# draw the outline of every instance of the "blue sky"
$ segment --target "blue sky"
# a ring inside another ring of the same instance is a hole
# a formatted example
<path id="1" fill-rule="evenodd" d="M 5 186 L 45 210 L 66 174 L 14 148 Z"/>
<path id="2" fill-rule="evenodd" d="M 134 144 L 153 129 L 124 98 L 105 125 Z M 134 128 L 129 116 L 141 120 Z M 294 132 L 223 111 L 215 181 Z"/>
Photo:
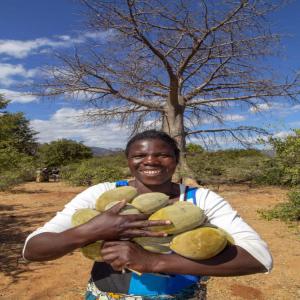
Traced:
<path id="1" fill-rule="evenodd" d="M 73 45 L 81 44 L 89 39 L 96 38 L 106 39 L 105 34 L 96 35 L 92 32 L 83 31 L 82 18 L 80 14 L 80 7 L 77 0 L 0 0 L 0 92 L 12 101 L 7 109 L 12 112 L 22 111 L 31 122 L 32 127 L 39 132 L 38 138 L 40 142 L 47 142 L 60 138 L 69 138 L 82 141 L 88 146 L 111 147 L 123 147 L 128 135 L 128 131 L 113 124 L 104 124 L 100 126 L 88 126 L 79 122 L 77 117 L 83 108 L 79 105 L 61 100 L 53 101 L 47 101 L 31 96 L 20 96 L 18 90 L 20 84 L 37 80 L 40 74 L 39 68 L 52 62 L 51 51 L 58 51 L 72 49 Z M 293 70 L 300 70 L 300 22 L 299 17 L 300 1 L 294 1 L 273 16 L 274 29 L 292 35 L 283 39 L 283 58 L 272 63 L 279 69 L 285 74 L 289 74 Z M 235 112 L 225 117 L 235 126 L 239 124 L 262 125 L 272 130 L 276 136 L 283 136 L 290 132 L 291 128 L 300 128 L 300 104 L 288 106 L 279 105 L 272 107 L 262 106 L 261 110 L 265 114 L 258 114 L 251 111 Z M 209 126 L 209 119 L 206 126 Z"/>

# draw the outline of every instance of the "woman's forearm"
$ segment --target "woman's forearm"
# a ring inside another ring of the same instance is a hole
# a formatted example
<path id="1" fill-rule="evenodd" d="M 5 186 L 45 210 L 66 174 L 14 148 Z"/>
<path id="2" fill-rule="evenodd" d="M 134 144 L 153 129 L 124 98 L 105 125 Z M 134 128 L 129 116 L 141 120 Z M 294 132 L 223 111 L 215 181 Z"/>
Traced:
<path id="1" fill-rule="evenodd" d="M 43 261 L 52 260 L 61 257 L 70 252 L 87 244 L 87 237 L 84 232 L 83 228 L 77 227 L 65 231 L 60 233 L 46 232 L 37 235 L 33 237 L 28 241 L 24 251 L 24 255 L 25 259 L 32 261 Z"/>
<path id="2" fill-rule="evenodd" d="M 176 254 L 160 255 L 154 260 L 153 271 L 158 273 L 181 274 L 186 274 L 210 276 L 235 276 L 266 272 L 266 268 L 246 251 L 238 246 L 229 246 L 222 253 L 213 258 L 200 261 L 196 261 L 190 260 Z"/>

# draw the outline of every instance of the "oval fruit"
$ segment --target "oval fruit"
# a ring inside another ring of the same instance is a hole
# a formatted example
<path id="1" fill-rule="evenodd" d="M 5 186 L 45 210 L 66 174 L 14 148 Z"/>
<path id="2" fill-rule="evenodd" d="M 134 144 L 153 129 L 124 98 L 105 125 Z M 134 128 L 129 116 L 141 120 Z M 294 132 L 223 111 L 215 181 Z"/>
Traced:
<path id="1" fill-rule="evenodd" d="M 97 241 L 95 242 L 83 247 L 80 249 L 83 255 L 88 258 L 93 260 L 99 262 L 103 261 L 101 254 L 101 249 L 103 241 Z"/>
<path id="2" fill-rule="evenodd" d="M 104 211 L 106 206 L 111 202 L 120 201 L 125 200 L 126 202 L 130 202 L 133 198 L 137 196 L 138 192 L 137 191 L 134 187 L 128 186 L 123 186 L 105 192 L 99 196 L 99 197 L 96 201 L 96 210 L 101 212 Z"/>
<path id="3" fill-rule="evenodd" d="M 197 227 L 201 225 L 204 221 L 206 217 L 205 216 L 203 210 L 198 207 L 194 205 L 179 205 L 173 204 L 160 209 L 154 213 L 149 217 L 149 220 L 169 220 L 173 223 L 169 225 L 151 227 L 151 230 L 158 232 L 164 232 L 170 234 L 175 234 L 187 231 Z"/>
<path id="4" fill-rule="evenodd" d="M 199 228 L 186 232 L 180 234 L 173 238 L 170 244 L 170 248 L 175 252 L 180 255 L 190 259 L 199 260 L 208 259 L 218 254 L 224 249 L 227 244 L 227 240 L 225 234 L 221 231 L 215 228 L 209 227 L 199 227 Z"/>
<path id="5" fill-rule="evenodd" d="M 128 203 L 120 210 L 119 214 L 122 215 L 136 214 L 140 214 L 140 211 L 132 205 Z M 110 203 L 105 207 L 105 211 L 111 208 L 115 205 L 121 202 L 119 201 L 115 201 Z"/>
<path id="6" fill-rule="evenodd" d="M 71 222 L 72 226 L 78 226 L 83 224 L 87 222 L 93 218 L 100 214 L 98 211 L 88 208 L 83 208 L 85 209 L 79 209 L 72 215 Z"/>
<path id="7" fill-rule="evenodd" d="M 152 213 L 157 210 L 167 205 L 169 198 L 166 194 L 158 192 L 150 192 L 152 193 L 148 193 L 142 194 L 133 199 L 134 200 L 130 203 L 136 208 L 143 213 Z"/>
<path id="8" fill-rule="evenodd" d="M 170 248 L 169 247 L 171 241 L 173 237 L 174 236 L 168 236 L 166 237 L 137 237 L 133 239 L 134 242 L 138 244 L 146 250 L 150 251 L 151 252 L 166 254 L 171 252 Z"/>

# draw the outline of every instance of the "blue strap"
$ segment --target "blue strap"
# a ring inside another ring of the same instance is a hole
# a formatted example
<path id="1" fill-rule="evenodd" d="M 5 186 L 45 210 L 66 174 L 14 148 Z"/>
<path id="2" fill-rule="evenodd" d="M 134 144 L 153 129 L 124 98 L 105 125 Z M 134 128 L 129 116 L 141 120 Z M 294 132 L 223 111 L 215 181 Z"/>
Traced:
<path id="1" fill-rule="evenodd" d="M 188 187 L 187 185 L 185 193 L 185 199 L 183 200 L 190 202 L 191 202 L 195 205 L 197 205 L 196 196 L 196 192 L 198 188 L 196 187 Z"/>
<path id="2" fill-rule="evenodd" d="M 116 187 L 127 186 L 128 186 L 128 181 L 126 180 L 121 180 L 116 182 Z"/>

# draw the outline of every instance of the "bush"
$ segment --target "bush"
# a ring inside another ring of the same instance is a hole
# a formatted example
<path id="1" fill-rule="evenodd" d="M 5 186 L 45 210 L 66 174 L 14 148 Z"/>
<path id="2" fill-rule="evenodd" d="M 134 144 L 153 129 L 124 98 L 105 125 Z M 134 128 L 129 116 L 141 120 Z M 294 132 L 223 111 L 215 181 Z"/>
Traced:
<path id="1" fill-rule="evenodd" d="M 300 187 L 299 187 L 290 191 L 288 195 L 288 202 L 279 204 L 274 207 L 273 209 L 269 210 L 263 210 L 259 211 L 262 217 L 263 217 L 268 220 L 277 219 L 287 222 L 296 221 L 300 221 Z"/>
<path id="2" fill-rule="evenodd" d="M 258 176 L 253 179 L 254 184 L 265 185 L 283 185 L 283 171 L 278 162 L 276 158 L 270 158 L 265 160 L 264 160 L 260 168 L 261 172 L 258 175 Z"/>
<path id="3" fill-rule="evenodd" d="M 25 154 L 19 152 L 15 149 L 11 147 L 10 147 L 0 149 L 0 190 L 5 190 L 10 188 L 25 181 L 34 180 L 35 176 L 36 167 L 35 165 L 34 158 Z"/>
<path id="4" fill-rule="evenodd" d="M 106 158 L 103 159 L 99 158 L 92 158 L 94 159 L 85 160 L 79 163 L 69 165 L 62 168 L 61 173 L 61 178 L 69 183 L 69 184 L 78 186 L 83 185 L 87 186 L 107 181 L 115 181 L 124 178 L 128 177 L 128 172 L 127 168 L 121 166 L 115 163 L 110 165 L 108 163 L 110 160 Z"/>
<path id="5" fill-rule="evenodd" d="M 272 185 L 289 186 L 293 187 L 300 184 L 300 130 L 295 129 L 293 134 L 288 136 L 284 139 L 276 138 L 271 138 L 268 143 L 272 146 L 275 151 L 275 157 L 266 159 L 262 167 L 262 173 L 254 179 L 254 182 L 258 184 Z"/>
<path id="6" fill-rule="evenodd" d="M 259 151 L 251 149 L 247 150 L 241 149 L 231 149 L 229 150 L 225 150 L 213 152 L 204 152 L 188 156 L 188 163 L 196 178 L 201 183 L 209 184 L 217 182 L 222 183 L 234 183 L 251 182 L 256 178 L 261 175 L 263 168 L 263 164 L 267 157 Z"/>

